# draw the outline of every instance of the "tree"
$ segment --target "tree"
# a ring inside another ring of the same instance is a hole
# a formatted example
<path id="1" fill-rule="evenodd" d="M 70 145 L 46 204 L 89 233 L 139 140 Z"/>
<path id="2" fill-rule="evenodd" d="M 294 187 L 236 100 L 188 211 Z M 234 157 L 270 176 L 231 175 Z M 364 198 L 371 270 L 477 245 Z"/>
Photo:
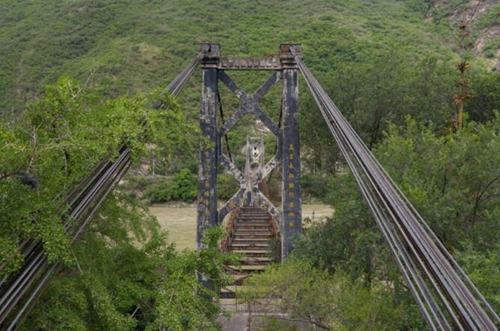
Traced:
<path id="1" fill-rule="evenodd" d="M 398 125 L 405 124 L 405 117 L 409 115 L 422 122 L 444 124 L 444 119 L 449 117 L 454 112 L 451 103 L 454 91 L 453 67 L 433 54 L 417 55 L 404 48 L 395 45 L 389 49 L 380 49 L 370 50 L 370 57 L 360 61 L 344 62 L 330 70 L 327 76 L 320 80 L 329 95 L 349 122 L 371 150 L 383 140 L 383 132 L 387 130 L 389 122 Z M 311 172 L 321 172 L 336 173 L 335 165 L 342 162 L 338 148 L 334 143 L 326 125 L 313 100 L 306 92 L 301 95 L 301 137 L 305 156 L 304 160 Z"/>
<path id="2" fill-rule="evenodd" d="M 349 279 L 350 277 L 340 272 L 332 275 L 323 269 L 315 267 L 305 260 L 289 259 L 282 264 L 269 267 L 264 273 L 254 275 L 245 282 L 246 287 L 242 295 L 251 305 L 255 304 L 259 306 L 268 304 L 270 308 L 268 311 L 278 310 L 282 313 L 278 316 L 268 315 L 270 319 L 282 319 L 286 321 L 306 323 L 315 330 L 398 330 L 403 321 L 400 312 L 401 307 L 394 306 L 389 289 L 381 283 L 374 284 L 370 287 L 366 287 L 361 281 Z M 286 329 L 290 328 L 289 324 Z"/>
<path id="3" fill-rule="evenodd" d="M 384 139 L 374 151 L 377 158 L 446 247 L 457 259 L 495 309 L 499 310 L 498 299 L 498 234 L 500 230 L 498 219 L 500 211 L 500 176 L 498 172 L 500 157 L 497 152 L 500 145 L 500 118 L 497 113 L 495 118 L 485 123 L 468 122 L 460 132 L 442 134 L 436 125 L 427 125 L 408 117 L 405 126 L 390 125 Z M 413 327 L 423 324 L 422 320 L 384 242 L 367 209 L 350 174 L 337 176 L 332 183 L 330 202 L 336 211 L 332 218 L 308 228 L 296 243 L 296 254 L 302 259 L 312 262 L 315 267 L 325 268 L 332 273 L 341 272 L 369 287 L 380 282 L 391 284 L 394 300 L 404 305 L 407 324 Z"/>
<path id="4" fill-rule="evenodd" d="M 3 199 L 0 209 L 0 258 L 2 275 L 9 275 L 23 262 L 23 258 L 17 251 L 19 243 L 28 238 L 42 241 L 50 260 L 63 262 L 57 275 L 24 325 L 25 330 L 147 330 L 165 327 L 175 330 L 215 329 L 218 306 L 206 297 L 217 297 L 216 292 L 208 290 L 198 284 L 198 274 L 202 273 L 211 279 L 216 289 L 230 279 L 222 273 L 222 262 L 228 257 L 219 253 L 216 244 L 224 232 L 216 227 L 208 232 L 205 239 L 206 249 L 194 252 L 178 252 L 167 241 L 157 222 L 137 201 L 118 189 L 114 192 L 88 227 L 77 246 L 70 246 L 71 239 L 64 229 L 61 216 L 65 213 L 64 197 L 70 190 L 91 172 L 95 164 L 104 158 L 114 158 L 119 146 L 127 142 L 136 161 L 149 153 L 146 143 L 161 147 L 167 152 L 180 145 L 187 150 L 191 142 L 185 138 L 197 131 L 185 122 L 184 117 L 174 100 L 167 96 L 164 101 L 170 106 L 168 111 L 150 110 L 147 106 L 159 93 L 112 99 L 103 102 L 99 94 L 63 76 L 56 85 L 47 87 L 45 97 L 30 106 L 24 118 L 16 124 L 2 123 L 0 130 L 1 147 L 0 156 L 0 195 Z M 33 178 L 36 185 L 25 185 L 20 179 L 24 177 Z"/>
<path id="5" fill-rule="evenodd" d="M 498 138 L 500 123 L 498 114 L 494 119 L 484 124 L 472 122 L 464 127 L 461 133 L 440 136 L 435 134 L 435 128 L 425 126 L 412 119 L 408 119 L 406 128 L 400 129 L 392 125 L 386 139 L 378 148 L 377 155 L 393 178 L 450 251 L 462 251 L 466 242 L 471 242 L 474 248 L 486 253 L 496 248 L 496 239 L 491 235 L 500 230 L 500 225 L 497 221 L 496 216 L 500 209 L 500 202 L 498 198 L 500 191 L 500 178 L 497 170 L 500 159 L 496 151 L 500 142 Z"/>

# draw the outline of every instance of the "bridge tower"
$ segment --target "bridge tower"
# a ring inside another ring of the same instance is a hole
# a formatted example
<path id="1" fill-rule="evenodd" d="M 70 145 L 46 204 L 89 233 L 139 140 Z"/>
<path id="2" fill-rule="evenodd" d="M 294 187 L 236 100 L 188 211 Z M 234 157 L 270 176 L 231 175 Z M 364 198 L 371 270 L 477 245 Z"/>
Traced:
<path id="1" fill-rule="evenodd" d="M 203 138 L 200 150 L 200 161 L 198 177 L 197 246 L 201 248 L 203 231 L 207 228 L 221 223 L 226 215 L 236 208 L 252 204 L 269 212 L 279 224 L 282 243 L 282 258 L 286 258 L 292 250 L 292 236 L 302 231 L 301 214 L 300 163 L 300 147 L 298 117 L 298 66 L 291 52 L 292 45 L 300 55 L 300 44 L 281 44 L 279 55 L 254 58 L 231 58 L 221 57 L 219 43 L 202 43 L 201 48 L 207 52 L 201 62 L 202 70 L 202 95 L 200 117 L 200 127 Z M 278 145 L 277 151 L 273 158 L 258 170 L 251 178 L 251 184 L 238 167 L 222 151 L 221 138 L 247 113 L 252 113 L 277 137 Z M 269 79 L 252 95 L 241 90 L 226 72 L 232 70 L 263 70 L 273 72 Z M 282 85 L 282 112 L 281 123 L 277 124 L 259 108 L 259 102 L 269 89 L 281 81 Z M 259 189 L 259 183 L 266 179 L 273 169 L 281 165 L 282 171 L 282 205 L 279 211 Z M 223 167 L 224 171 L 232 175 L 240 185 L 239 191 L 221 208 L 217 208 L 217 171 L 219 163 Z M 227 86 L 241 102 L 240 108 L 226 120 L 222 126 L 218 124 L 218 112 L 220 103 L 218 89 L 219 81 Z"/>

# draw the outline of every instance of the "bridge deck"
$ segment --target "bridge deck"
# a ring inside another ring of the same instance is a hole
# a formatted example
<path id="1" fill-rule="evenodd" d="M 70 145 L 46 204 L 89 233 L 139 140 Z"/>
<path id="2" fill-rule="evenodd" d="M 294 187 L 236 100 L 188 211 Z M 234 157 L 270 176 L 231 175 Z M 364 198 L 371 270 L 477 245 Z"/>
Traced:
<path id="1" fill-rule="evenodd" d="M 221 304 L 226 305 L 237 305 L 242 303 L 238 296 L 238 292 L 243 288 L 242 284 L 243 280 L 252 274 L 262 272 L 268 264 L 274 262 L 277 256 L 275 251 L 277 240 L 275 221 L 268 212 L 256 207 L 244 207 L 236 211 L 236 216 L 232 218 L 231 224 L 228 224 L 229 233 L 226 241 L 227 245 L 226 249 L 237 254 L 241 254 L 240 265 L 231 265 L 225 266 L 235 275 L 235 283 L 226 287 L 221 290 Z"/>

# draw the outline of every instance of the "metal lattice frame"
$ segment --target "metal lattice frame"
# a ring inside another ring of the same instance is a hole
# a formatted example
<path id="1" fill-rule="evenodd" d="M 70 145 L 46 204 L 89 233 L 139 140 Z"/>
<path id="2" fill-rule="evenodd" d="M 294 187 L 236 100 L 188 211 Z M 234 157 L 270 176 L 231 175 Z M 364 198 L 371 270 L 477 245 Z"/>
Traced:
<path id="1" fill-rule="evenodd" d="M 253 95 L 249 95 L 239 89 L 234 81 L 223 71 L 219 71 L 219 79 L 237 96 L 241 103 L 240 107 L 226 122 L 219 131 L 218 145 L 221 146 L 221 139 L 227 132 L 233 128 L 244 115 L 248 113 L 252 113 L 277 137 L 278 143 L 278 150 L 272 159 L 250 179 L 252 183 L 247 183 L 247 179 L 230 159 L 219 148 L 219 159 L 226 172 L 234 177 L 240 185 L 240 189 L 218 212 L 218 222 L 222 222 L 225 216 L 237 207 L 246 205 L 249 201 L 248 197 L 252 190 L 257 198 L 256 205 L 261 208 L 266 210 L 279 222 L 281 215 L 277 208 L 264 195 L 258 188 L 258 184 L 264 180 L 269 174 L 274 169 L 281 163 L 282 147 L 282 130 L 259 108 L 259 102 L 268 91 L 281 79 L 281 72 L 275 72 Z"/>
<path id="2" fill-rule="evenodd" d="M 292 46 L 299 50 L 299 45 L 283 44 L 280 55 L 260 58 L 220 58 L 219 44 L 203 44 L 210 49 L 202 61 L 203 76 L 202 103 L 200 118 L 200 127 L 205 140 L 209 142 L 200 150 L 200 160 L 198 194 L 198 214 L 197 245 L 201 247 L 202 233 L 208 227 L 221 223 L 225 216 L 233 210 L 248 203 L 250 197 L 254 197 L 252 203 L 268 211 L 279 223 L 282 235 L 282 253 L 284 259 L 292 249 L 292 236 L 302 230 L 301 217 L 300 176 L 300 145 L 298 127 L 298 67 L 290 50 Z M 222 152 L 222 139 L 246 113 L 253 113 L 277 138 L 277 150 L 275 155 L 255 174 L 250 179 L 246 178 L 229 157 Z M 271 77 L 252 94 L 244 93 L 227 74 L 226 70 L 273 70 Z M 263 181 L 279 164 L 283 169 L 282 211 L 281 213 L 258 188 L 259 183 Z M 283 83 L 283 102 L 281 128 L 272 121 L 258 105 L 269 90 L 280 81 Z M 217 164 L 221 164 L 225 171 L 233 176 L 241 187 L 224 206 L 217 211 Z M 220 80 L 240 101 L 241 105 L 219 130 L 217 124 L 217 110 L 220 104 L 218 86 Z"/>

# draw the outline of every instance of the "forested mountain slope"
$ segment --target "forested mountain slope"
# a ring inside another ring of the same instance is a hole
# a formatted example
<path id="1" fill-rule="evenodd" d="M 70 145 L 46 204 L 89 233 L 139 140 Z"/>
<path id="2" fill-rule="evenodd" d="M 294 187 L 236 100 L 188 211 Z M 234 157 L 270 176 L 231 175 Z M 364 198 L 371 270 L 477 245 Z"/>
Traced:
<path id="1" fill-rule="evenodd" d="M 189 59 L 196 53 L 199 42 L 212 41 L 220 42 L 226 55 L 258 55 L 276 52 L 280 43 L 290 41 L 304 43 L 304 56 L 313 69 L 327 73 L 335 66 L 341 66 L 345 61 L 365 62 L 376 49 L 404 48 L 419 54 L 436 54 L 439 58 L 448 59 L 453 56 L 451 30 L 447 15 L 453 14 L 458 4 L 446 2 L 434 4 L 430 1 L 404 0 L 379 0 L 333 1 L 329 0 L 211 1 L 182 0 L 162 1 L 140 0 L 40 0 L 28 1 L 4 0 L 0 6 L 0 107 L 4 116 L 20 113 L 26 102 L 39 95 L 43 85 L 52 83 L 62 74 L 70 75 L 83 82 L 92 75 L 91 83 L 112 96 L 124 93 L 131 93 L 167 84 Z M 499 22 L 494 15 L 485 15 L 488 21 Z M 487 49 L 491 56 L 492 46 Z M 498 1 L 490 0 L 484 2 L 493 3 Z"/>
<path id="2" fill-rule="evenodd" d="M 468 273 L 496 311 L 500 311 L 500 260 L 498 241 L 500 230 L 500 155 L 500 76 L 498 68 L 500 1 L 418 0 L 167 0 L 2 0 L 0 7 L 0 191 L 0 264 L 13 260 L 12 271 L 20 266 L 24 257 L 15 254 L 22 238 L 42 239 L 50 260 L 61 260 L 64 265 L 58 279 L 53 282 L 25 324 L 24 330 L 155 330 L 166 327 L 173 330 L 215 329 L 219 308 L 202 297 L 208 295 L 199 286 L 195 271 L 210 275 L 222 283 L 230 281 L 220 273 L 223 258 L 215 248 L 222 231 L 208 235 L 210 250 L 176 253 L 154 219 L 147 216 L 135 195 L 117 189 L 75 247 L 70 245 L 60 220 L 61 189 L 78 184 L 100 160 L 119 147 L 124 136 L 131 139 L 136 162 L 153 157 L 164 158 L 163 171 L 170 175 L 181 169 L 192 168 L 172 177 L 171 185 L 157 185 L 166 192 L 195 191 L 197 160 L 195 125 L 189 126 L 198 118 L 200 77 L 194 76 L 181 95 L 182 110 L 169 98 L 170 111 L 159 113 L 147 110 L 152 94 L 134 94 L 167 85 L 197 53 L 199 42 L 220 42 L 224 55 L 249 56 L 276 53 L 281 42 L 302 42 L 304 61 L 413 204 Z M 297 241 L 296 259 L 263 273 L 260 289 L 285 288 L 291 299 L 282 311 L 323 324 L 329 330 L 425 330 L 425 324 L 350 174 L 337 166 L 343 162 L 328 130 L 301 80 L 300 103 L 302 182 L 305 197 L 314 196 L 335 207 L 333 218 L 312 224 Z M 228 133 L 232 151 L 241 151 L 248 130 L 257 132 L 258 124 L 249 115 Z M 274 88 L 262 101 L 262 108 L 276 121 L 280 110 L 279 88 Z M 245 91 L 252 91 L 265 78 L 253 73 L 229 73 Z M 154 141 L 147 146 L 136 139 L 145 128 L 136 124 L 146 118 Z M 230 113 L 239 102 L 221 87 L 224 110 Z M 18 174 L 30 174 L 37 183 L 35 190 L 19 183 Z M 455 121 L 460 105 L 466 115 L 462 129 Z M 231 196 L 228 182 L 220 181 L 219 192 Z M 466 20 L 475 17 L 460 30 L 464 7 Z M 272 152 L 275 138 L 264 137 Z M 287 325 L 266 330 L 291 330 Z M 278 171 L 272 181 L 281 185 Z M 153 145 L 164 150 L 149 150 Z"/>

